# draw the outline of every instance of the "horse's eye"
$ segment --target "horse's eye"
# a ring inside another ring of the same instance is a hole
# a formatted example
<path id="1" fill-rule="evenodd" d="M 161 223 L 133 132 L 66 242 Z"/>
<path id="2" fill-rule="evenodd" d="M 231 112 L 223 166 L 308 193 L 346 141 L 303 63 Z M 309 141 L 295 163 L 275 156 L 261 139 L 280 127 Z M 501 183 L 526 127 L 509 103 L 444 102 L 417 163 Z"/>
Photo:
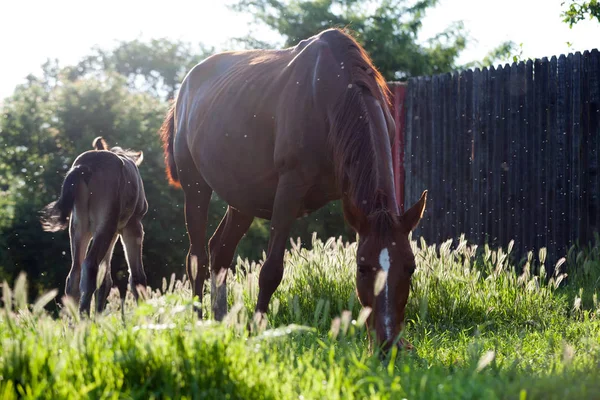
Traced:
<path id="1" fill-rule="evenodd" d="M 368 275 L 368 274 L 371 269 L 369 266 L 363 265 L 358 265 L 358 273 L 360 277 L 364 277 Z"/>

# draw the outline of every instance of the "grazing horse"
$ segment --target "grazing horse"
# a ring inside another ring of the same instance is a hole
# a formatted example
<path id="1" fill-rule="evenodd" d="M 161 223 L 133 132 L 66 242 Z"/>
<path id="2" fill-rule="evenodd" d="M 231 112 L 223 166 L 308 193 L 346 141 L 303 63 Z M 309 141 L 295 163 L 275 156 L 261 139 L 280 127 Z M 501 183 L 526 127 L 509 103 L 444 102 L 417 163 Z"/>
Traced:
<path id="1" fill-rule="evenodd" d="M 93 149 L 83 153 L 76 158 L 62 185 L 60 198 L 46 206 L 42 211 L 41 223 L 45 231 L 53 232 L 65 229 L 68 223 L 71 244 L 72 266 L 66 281 L 65 293 L 79 302 L 80 312 L 89 314 L 92 295 L 96 292 L 96 309 L 99 314 L 104 310 L 107 297 L 113 284 L 110 265 L 116 240 L 120 236 L 125 252 L 130 274 L 129 284 L 137 301 L 139 297 L 138 286 L 146 287 L 146 276 L 143 268 L 142 259 L 143 228 L 142 219 L 148 208 L 142 180 L 138 168 L 143 159 L 143 152 L 137 152 L 116 147 L 109 148 L 101 136 L 93 141 Z M 97 274 L 102 265 L 105 272 L 102 282 L 97 291 Z M 88 245 L 93 238 L 88 252 Z"/>
<path id="2" fill-rule="evenodd" d="M 425 207 L 426 191 L 419 201 L 401 216 L 395 195 L 391 147 L 396 127 L 390 111 L 390 94 L 385 81 L 361 46 L 349 35 L 339 29 L 329 29 L 284 50 L 252 50 L 220 53 L 207 58 L 188 72 L 161 128 L 167 174 L 172 185 L 184 189 L 185 215 L 190 244 L 187 260 L 188 276 L 195 278 L 192 291 L 201 298 L 210 265 L 211 275 L 212 310 L 216 319 L 221 320 L 227 312 L 225 277 L 238 244 L 255 217 L 271 220 L 267 256 L 261 268 L 255 318 L 264 318 L 272 295 L 282 280 L 284 252 L 292 224 L 296 218 L 306 215 L 337 199 L 342 200 L 345 219 L 359 235 L 356 287 L 361 304 L 372 309 L 368 330 L 375 329 L 377 340 L 387 351 L 403 328 L 404 313 L 415 263 L 408 236 L 421 219 Z M 207 210 L 213 191 L 229 204 L 226 214 L 206 247 Z M 375 284 L 378 273 L 385 278 L 376 292 Z"/>

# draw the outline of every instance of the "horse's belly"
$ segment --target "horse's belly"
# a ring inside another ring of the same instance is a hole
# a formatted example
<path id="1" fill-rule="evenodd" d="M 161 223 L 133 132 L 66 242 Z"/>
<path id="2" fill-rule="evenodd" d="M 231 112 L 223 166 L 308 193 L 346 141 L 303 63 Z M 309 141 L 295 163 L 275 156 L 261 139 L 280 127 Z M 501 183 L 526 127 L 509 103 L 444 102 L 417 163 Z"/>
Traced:
<path id="1" fill-rule="evenodd" d="M 258 155 L 268 153 L 233 145 L 226 148 L 205 147 L 198 159 L 200 160 L 200 172 L 207 183 L 220 198 L 228 204 L 246 214 L 262 218 L 270 218 L 278 182 L 278 174 L 274 167 L 265 156 Z"/>

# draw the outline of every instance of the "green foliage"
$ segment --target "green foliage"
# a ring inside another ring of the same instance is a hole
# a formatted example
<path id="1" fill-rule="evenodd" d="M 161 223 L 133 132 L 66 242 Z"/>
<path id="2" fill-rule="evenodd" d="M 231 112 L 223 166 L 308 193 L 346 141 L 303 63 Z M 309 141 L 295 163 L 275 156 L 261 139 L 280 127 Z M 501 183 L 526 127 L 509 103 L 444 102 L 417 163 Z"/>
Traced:
<path id="1" fill-rule="evenodd" d="M 153 39 L 146 43 L 138 40 L 122 42 L 115 48 L 109 51 L 101 48 L 95 48 L 91 54 L 83 59 L 75 66 L 68 68 L 69 79 L 73 80 L 79 77 L 103 72 L 108 70 L 113 71 L 127 78 L 127 84 L 129 88 L 149 93 L 155 96 L 170 99 L 174 98 L 175 91 L 187 73 L 194 65 L 214 52 L 214 48 L 207 48 L 201 44 L 198 48 L 194 48 L 188 43 L 163 39 Z"/>
<path id="2" fill-rule="evenodd" d="M 597 369 L 600 358 L 599 304 L 582 305 L 577 294 L 583 291 L 597 293 L 599 270 L 589 271 L 584 288 L 566 284 L 560 271 L 547 282 L 541 268 L 543 252 L 538 263 L 533 256 L 522 274 L 516 275 L 508 251 L 485 249 L 479 252 L 461 239 L 451 251 L 450 241 L 436 247 L 413 241 L 418 266 L 407 312 L 408 324 L 405 334 L 416 347 L 414 354 L 396 352 L 380 362 L 377 349 L 369 351 L 361 311 L 354 296 L 355 260 L 356 245 L 332 239 L 324 243 L 314 238 L 311 251 L 295 245 L 286 255 L 285 276 L 272 304 L 270 325 L 249 333 L 245 328 L 256 296 L 257 272 L 250 262 L 238 260 L 238 273 L 228 278 L 230 312 L 223 323 L 199 321 L 192 309 L 190 282 L 166 278 L 160 289 L 153 289 L 138 307 L 129 295 L 123 311 L 116 290 L 110 296 L 106 314 L 81 321 L 75 305 L 67 300 L 57 318 L 51 318 L 42 308 L 57 292 L 41 297 L 32 305 L 27 305 L 26 281 L 22 275 L 14 285 L 3 287 L 4 306 L 0 311 L 0 396 L 5 399 L 28 398 L 180 398 L 293 399 L 303 398 L 436 399 L 565 398 L 596 399 L 600 392 Z M 567 262 L 568 270 L 580 271 L 583 255 Z M 591 249 L 587 255 L 594 264 L 600 262 L 598 249 Z"/>
<path id="3" fill-rule="evenodd" d="M 256 24 L 264 25 L 283 36 L 285 46 L 292 46 L 302 40 L 330 27 L 350 28 L 359 42 L 363 45 L 384 77 L 389 80 L 400 80 L 411 76 L 426 75 L 448 72 L 460 67 L 456 63 L 460 54 L 465 48 L 469 38 L 461 22 L 457 22 L 421 44 L 418 35 L 427 10 L 437 5 L 438 0 L 421 0 L 415 3 L 404 0 L 385 0 L 369 1 L 345 0 L 240 0 L 231 6 L 233 10 L 253 14 Z M 513 42 L 505 42 L 487 56 L 484 63 L 491 63 L 499 59 L 507 58 L 513 46 Z M 250 36 L 242 40 L 251 41 L 253 45 L 261 44 Z"/>
<path id="4" fill-rule="evenodd" d="M 583 1 L 571 0 L 568 8 L 561 13 L 564 22 L 568 24 L 570 28 L 571 28 L 579 22 L 587 18 L 591 20 L 595 18 L 600 23 L 600 2 L 596 0 Z M 566 1 L 565 1 L 560 4 L 565 5 Z"/>

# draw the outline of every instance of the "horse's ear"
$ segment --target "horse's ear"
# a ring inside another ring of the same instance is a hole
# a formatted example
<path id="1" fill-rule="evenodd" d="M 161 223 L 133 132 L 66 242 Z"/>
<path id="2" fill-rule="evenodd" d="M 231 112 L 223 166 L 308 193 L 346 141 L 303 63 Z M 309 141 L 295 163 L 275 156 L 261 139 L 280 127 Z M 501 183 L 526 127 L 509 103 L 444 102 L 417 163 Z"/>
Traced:
<path id="1" fill-rule="evenodd" d="M 400 217 L 400 222 L 405 231 L 410 232 L 415 229 L 422 217 L 426 206 L 427 190 L 422 193 L 420 200 L 416 203 Z"/>
<path id="2" fill-rule="evenodd" d="M 106 142 L 103 138 L 102 136 L 99 136 L 95 138 L 92 144 L 93 148 L 96 150 L 108 150 L 108 146 Z"/>
<path id="3" fill-rule="evenodd" d="M 365 232 L 368 227 L 367 220 L 363 213 L 358 210 L 354 205 L 350 204 L 352 202 L 348 201 L 342 201 L 344 215 L 346 220 L 353 229 L 359 234 L 365 234 Z"/>
<path id="4" fill-rule="evenodd" d="M 140 152 L 135 152 L 132 158 L 133 158 L 133 160 L 137 166 L 141 165 L 142 162 L 144 157 L 143 155 L 143 151 L 138 151 Z"/>

